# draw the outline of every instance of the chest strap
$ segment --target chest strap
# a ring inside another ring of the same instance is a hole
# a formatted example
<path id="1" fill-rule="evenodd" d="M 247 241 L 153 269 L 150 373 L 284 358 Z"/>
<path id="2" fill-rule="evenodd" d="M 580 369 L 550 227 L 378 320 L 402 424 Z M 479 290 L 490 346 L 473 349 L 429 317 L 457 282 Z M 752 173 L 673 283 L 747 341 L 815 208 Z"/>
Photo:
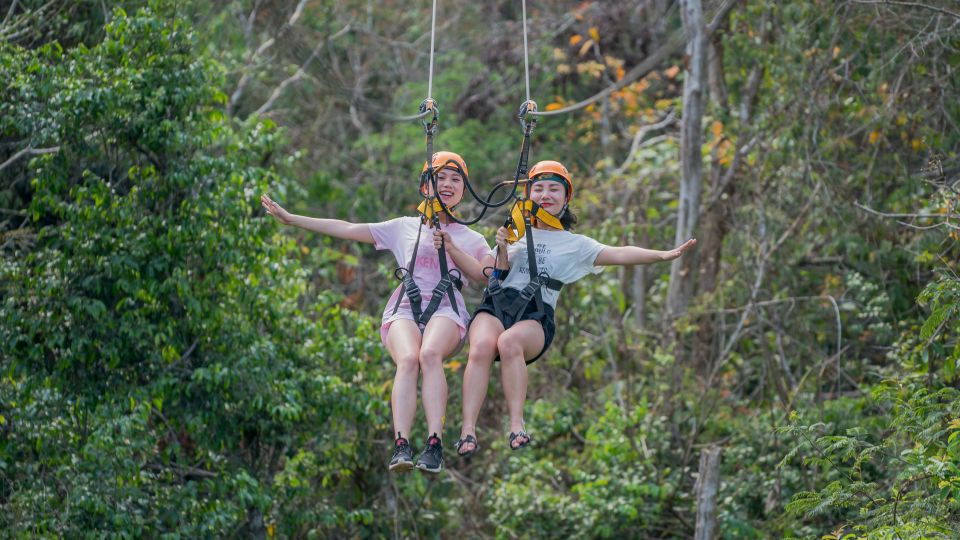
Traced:
<path id="1" fill-rule="evenodd" d="M 436 199 L 424 200 L 418 209 L 422 213 L 412 256 L 408 266 L 397 268 L 394 272 L 394 276 L 401 281 L 401 292 L 394 307 L 392 314 L 396 314 L 404 296 L 408 297 L 414 321 L 420 326 L 424 328 L 438 308 L 444 296 L 449 296 L 452 310 L 459 316 L 459 309 L 456 301 L 455 290 L 462 290 L 462 275 L 458 269 L 449 269 L 447 262 L 445 247 L 442 243 L 438 250 L 439 266 L 441 277 L 432 294 L 431 299 L 426 309 L 422 308 L 422 294 L 421 290 L 413 278 L 419 245 L 424 224 L 429 222 L 432 227 L 440 228 L 439 218 L 440 206 Z"/>

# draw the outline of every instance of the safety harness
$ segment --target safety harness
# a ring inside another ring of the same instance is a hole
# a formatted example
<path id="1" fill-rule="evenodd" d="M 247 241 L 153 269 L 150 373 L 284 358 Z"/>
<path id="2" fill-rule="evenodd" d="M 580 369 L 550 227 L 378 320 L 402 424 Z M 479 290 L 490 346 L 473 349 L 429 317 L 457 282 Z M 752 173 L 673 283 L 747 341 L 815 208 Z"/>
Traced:
<path id="1" fill-rule="evenodd" d="M 544 312 L 541 288 L 545 286 L 552 290 L 559 291 L 563 285 L 561 281 L 551 278 L 545 271 L 541 272 L 537 266 L 535 244 L 532 232 L 532 219 L 539 220 L 553 228 L 564 229 L 558 219 L 527 197 L 530 179 L 526 179 L 528 186 L 518 195 L 509 215 L 504 224 L 508 231 L 507 238 L 508 243 L 515 243 L 522 237 L 526 238 L 528 265 L 530 280 L 510 306 L 504 307 L 503 289 L 500 278 L 506 276 L 496 269 L 491 271 L 485 293 L 490 298 L 497 318 L 503 321 L 505 316 L 515 320 L 521 315 L 531 300 L 536 300 L 537 311 Z M 519 161 L 514 180 L 515 185 L 523 178 L 527 178 L 530 138 L 536 123 L 536 117 L 527 114 L 537 111 L 536 103 L 528 100 L 521 106 L 518 116 L 524 129 L 524 134 Z M 499 246 L 496 257 L 499 259 Z"/>
<path id="2" fill-rule="evenodd" d="M 393 315 L 397 312 L 404 296 L 409 299 L 410 306 L 415 322 L 423 329 L 437 310 L 444 296 L 448 296 L 454 312 L 459 316 L 459 310 L 456 301 L 454 287 L 458 290 L 462 289 L 462 275 L 459 270 L 448 268 L 445 246 L 443 240 L 438 250 L 440 279 L 434 290 L 426 309 L 422 309 L 422 294 L 413 277 L 417 258 L 417 254 L 424 225 L 440 230 L 439 214 L 445 212 L 452 217 L 452 209 L 446 207 L 436 195 L 438 190 L 433 163 L 433 138 L 437 131 L 439 111 L 434 100 L 428 99 L 419 105 L 421 114 L 432 109 L 432 119 L 423 122 L 427 143 L 427 168 L 421 176 L 421 193 L 424 199 L 418 207 L 419 219 L 420 223 L 412 255 L 407 267 L 399 267 L 394 272 L 394 276 L 401 281 L 401 291 L 393 310 Z M 434 195 L 428 195 L 429 191 L 424 189 L 427 185 L 432 186 Z M 456 166 L 461 175 L 466 177 L 466 172 Z"/>

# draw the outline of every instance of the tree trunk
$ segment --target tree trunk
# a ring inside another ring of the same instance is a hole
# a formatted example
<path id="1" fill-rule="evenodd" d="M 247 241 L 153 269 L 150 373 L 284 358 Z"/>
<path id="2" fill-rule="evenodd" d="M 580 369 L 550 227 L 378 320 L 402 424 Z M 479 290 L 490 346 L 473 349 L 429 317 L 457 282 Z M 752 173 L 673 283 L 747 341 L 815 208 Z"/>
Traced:
<path id="1" fill-rule="evenodd" d="M 266 533 L 266 529 L 262 512 L 256 508 L 250 508 L 248 511 L 248 537 L 257 540 L 265 540 L 267 536 Z"/>
<path id="2" fill-rule="evenodd" d="M 727 201 L 721 201 L 715 205 L 708 207 L 704 213 L 697 248 L 700 253 L 697 292 L 702 295 L 709 295 L 716 290 L 721 261 L 723 241 L 729 229 L 729 214 Z M 704 366 L 709 366 L 716 353 L 716 328 L 719 316 L 715 314 L 703 314 L 697 320 L 698 329 L 693 341 L 693 358 L 698 372 L 703 373 Z"/>
<path id="3" fill-rule="evenodd" d="M 696 484 L 697 514 L 694 540 L 714 540 L 717 530 L 717 497 L 720 485 L 720 477 L 719 470 L 721 450 L 717 447 L 713 446 L 703 449 L 700 458 L 698 478 Z"/>
<path id="4" fill-rule="evenodd" d="M 686 55 L 689 63 L 684 82 L 683 99 L 683 116 L 681 132 L 681 173 L 680 198 L 675 239 L 675 245 L 680 244 L 693 236 L 698 226 L 702 185 L 702 169 L 701 136 L 704 105 L 704 90 L 706 75 L 706 36 L 702 8 L 700 0 L 681 0 L 683 24 L 687 38 Z M 686 312 L 693 294 L 693 285 L 695 278 L 696 259 L 695 250 L 672 262 L 667 302 L 668 322 Z"/>

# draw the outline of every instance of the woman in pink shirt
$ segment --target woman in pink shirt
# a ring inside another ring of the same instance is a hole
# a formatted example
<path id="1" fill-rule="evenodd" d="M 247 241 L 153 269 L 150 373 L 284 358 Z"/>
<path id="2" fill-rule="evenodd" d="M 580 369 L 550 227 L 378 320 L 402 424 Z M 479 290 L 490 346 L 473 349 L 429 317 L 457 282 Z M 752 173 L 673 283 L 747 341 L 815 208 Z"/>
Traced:
<path id="1" fill-rule="evenodd" d="M 448 392 L 442 361 L 457 351 L 463 343 L 469 322 L 469 315 L 459 290 L 444 295 L 430 319 L 417 321 L 414 308 L 401 285 L 391 295 L 382 314 L 381 338 L 397 366 L 391 398 L 395 436 L 394 452 L 389 465 L 390 470 L 408 470 L 415 467 L 426 472 L 441 472 L 443 464 L 441 437 Z M 481 269 L 493 263 L 489 245 L 481 234 L 451 220 L 443 210 L 438 215 L 442 233 L 436 229 L 429 235 L 430 220 L 422 225 L 420 216 L 402 217 L 379 223 L 352 223 L 334 219 L 314 218 L 290 214 L 266 195 L 262 195 L 261 202 L 267 212 L 281 223 L 348 240 L 373 244 L 379 250 L 391 250 L 400 267 L 409 269 L 411 258 L 416 254 L 412 278 L 423 295 L 421 307 L 425 310 L 441 277 L 438 248 L 446 237 L 447 265 L 452 276 L 459 276 L 465 285 L 468 280 L 486 281 Z M 452 209 L 462 201 L 467 167 L 462 158 L 453 152 L 436 152 L 432 160 L 438 195 L 446 207 Z M 422 372 L 422 397 L 429 434 L 425 448 L 415 463 L 408 438 L 415 414 L 418 376 Z M 420 187 L 429 196 L 434 196 L 432 187 L 423 174 Z M 454 259 L 468 263 L 460 266 L 454 263 Z M 450 295 L 456 299 L 456 308 L 451 304 Z"/>

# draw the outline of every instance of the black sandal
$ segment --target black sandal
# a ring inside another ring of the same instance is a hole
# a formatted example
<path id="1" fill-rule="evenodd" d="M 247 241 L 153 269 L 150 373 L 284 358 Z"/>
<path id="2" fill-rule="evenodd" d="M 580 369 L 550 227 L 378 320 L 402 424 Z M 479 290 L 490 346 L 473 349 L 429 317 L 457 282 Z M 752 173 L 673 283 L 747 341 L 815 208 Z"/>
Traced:
<path id="1" fill-rule="evenodd" d="M 475 454 L 480 448 L 476 437 L 472 435 L 467 435 L 456 442 L 455 448 L 459 457 L 464 458 L 468 458 Z M 472 444 L 474 445 L 473 449 L 463 453 L 460 452 L 460 448 L 465 444 Z"/>
<path id="2" fill-rule="evenodd" d="M 532 441 L 532 437 L 523 430 L 516 433 L 511 432 L 509 436 L 509 445 L 511 449 L 515 451 L 527 447 Z M 513 442 L 520 437 L 523 437 L 527 440 L 521 442 L 516 446 L 513 445 Z"/>

